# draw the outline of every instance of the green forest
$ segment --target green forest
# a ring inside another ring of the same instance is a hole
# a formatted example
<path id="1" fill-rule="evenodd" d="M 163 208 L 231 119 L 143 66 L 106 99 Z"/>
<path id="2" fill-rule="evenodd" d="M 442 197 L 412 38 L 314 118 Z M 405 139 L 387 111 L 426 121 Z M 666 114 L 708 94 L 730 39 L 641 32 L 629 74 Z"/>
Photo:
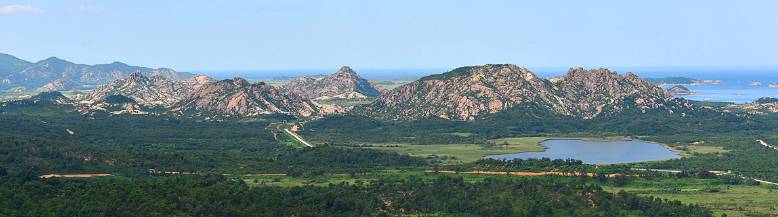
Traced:
<path id="1" fill-rule="evenodd" d="M 697 110 L 684 114 L 626 112 L 620 115 L 587 120 L 568 119 L 545 114 L 526 114 L 511 110 L 471 122 L 456 122 L 434 119 L 405 122 L 375 119 L 359 116 L 330 116 L 314 120 L 298 120 L 285 116 L 266 116 L 249 119 L 226 119 L 218 121 L 170 115 L 107 115 L 85 116 L 72 107 L 41 102 L 11 103 L 0 108 L 0 192 L 5 198 L 0 204 L 0 216 L 132 216 L 139 212 L 154 216 L 385 216 L 408 215 L 433 216 L 703 216 L 776 214 L 776 207 L 769 204 L 723 201 L 727 209 L 705 202 L 753 190 L 752 197 L 775 197 L 772 189 L 749 178 L 778 181 L 778 154 L 754 143 L 756 139 L 778 144 L 776 117 L 771 115 L 756 117 Z M 370 144 L 397 143 L 422 145 L 437 144 L 480 144 L 485 148 L 500 145 L 488 142 L 500 138 L 530 136 L 585 137 L 622 136 L 660 142 L 683 151 L 696 141 L 705 140 L 705 146 L 719 147 L 723 152 L 691 153 L 683 158 L 664 161 L 613 165 L 590 165 L 574 159 L 482 160 L 459 164 L 444 164 L 437 158 L 425 158 L 370 148 Z M 292 138 L 279 132 L 276 123 L 305 122 L 305 130 L 298 133 L 318 146 L 311 148 L 288 145 Z M 549 175 L 529 178 L 507 175 L 479 175 L 459 174 L 470 171 L 515 172 L 562 172 L 573 176 Z M 110 177 L 82 178 L 38 178 L 46 174 L 83 174 L 108 173 Z M 671 183 L 680 179 L 704 184 L 684 184 L 658 189 L 642 183 Z M 249 182 L 241 177 L 262 176 L 268 174 L 267 182 Z M 637 171 L 631 168 L 681 170 L 677 173 Z M 274 174 L 299 185 L 279 186 L 272 184 L 281 181 Z M 415 175 L 451 171 L 425 179 Z M 726 175 L 711 174 L 709 170 L 733 172 Z M 325 179 L 340 177 L 332 182 Z M 374 176 L 386 172 L 391 175 Z"/>
<path id="2" fill-rule="evenodd" d="M 597 186 L 578 181 L 549 178 L 519 180 L 491 178 L 478 182 L 467 182 L 461 177 L 442 176 L 432 181 L 426 181 L 416 178 L 397 180 L 381 180 L 368 184 L 336 184 L 325 186 L 308 186 L 288 188 L 276 187 L 250 187 L 243 182 L 228 179 L 223 176 L 176 176 L 170 177 L 118 178 L 99 178 L 92 180 L 31 180 L 1 179 L 0 192 L 5 198 L 0 204 L 0 215 L 17 216 L 135 216 L 138 212 L 150 216 L 382 216 L 405 215 L 486 216 L 712 216 L 711 212 L 698 206 L 648 197 L 641 197 L 625 192 L 609 193 Z"/>

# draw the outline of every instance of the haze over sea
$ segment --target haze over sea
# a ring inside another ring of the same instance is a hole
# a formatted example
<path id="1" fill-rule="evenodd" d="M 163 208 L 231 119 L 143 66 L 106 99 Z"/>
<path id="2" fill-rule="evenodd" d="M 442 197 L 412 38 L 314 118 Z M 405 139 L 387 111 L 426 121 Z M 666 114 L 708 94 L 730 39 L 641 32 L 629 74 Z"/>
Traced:
<path id="1" fill-rule="evenodd" d="M 778 68 L 772 67 L 609 67 L 609 69 L 618 71 L 620 73 L 632 72 L 643 78 L 682 77 L 686 77 L 698 80 L 720 80 L 720 84 L 692 85 L 683 85 L 695 93 L 690 95 L 678 96 L 693 100 L 719 102 L 747 103 L 762 97 L 769 97 L 778 98 L 778 88 L 769 88 L 768 84 L 778 84 Z M 220 79 L 240 77 L 252 80 L 262 80 L 285 79 L 300 76 L 313 76 L 330 74 L 338 69 L 331 69 L 247 70 L 215 71 L 192 71 L 196 73 L 205 74 Z M 410 69 L 363 69 L 355 68 L 359 74 L 368 79 L 377 80 L 408 79 L 414 79 L 433 74 L 442 73 L 451 70 L 446 68 Z M 529 69 L 542 77 L 548 78 L 562 76 L 568 68 L 558 67 L 530 67 Z M 762 86 L 752 86 L 753 82 L 761 82 Z"/>

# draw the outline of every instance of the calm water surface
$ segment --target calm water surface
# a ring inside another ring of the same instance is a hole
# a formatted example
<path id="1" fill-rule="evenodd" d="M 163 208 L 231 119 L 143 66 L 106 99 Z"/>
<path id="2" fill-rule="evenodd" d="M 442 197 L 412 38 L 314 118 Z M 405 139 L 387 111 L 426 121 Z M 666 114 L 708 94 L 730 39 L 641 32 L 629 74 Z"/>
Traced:
<path id="1" fill-rule="evenodd" d="M 680 155 L 665 148 L 659 144 L 639 140 L 623 141 L 611 141 L 555 139 L 545 141 L 540 144 L 548 148 L 542 152 L 530 152 L 514 154 L 491 155 L 487 156 L 488 158 L 501 159 L 511 159 L 518 158 L 522 159 L 537 158 L 565 159 L 569 158 L 581 160 L 585 163 L 592 164 L 609 164 L 639 162 L 671 159 L 680 157 Z"/>

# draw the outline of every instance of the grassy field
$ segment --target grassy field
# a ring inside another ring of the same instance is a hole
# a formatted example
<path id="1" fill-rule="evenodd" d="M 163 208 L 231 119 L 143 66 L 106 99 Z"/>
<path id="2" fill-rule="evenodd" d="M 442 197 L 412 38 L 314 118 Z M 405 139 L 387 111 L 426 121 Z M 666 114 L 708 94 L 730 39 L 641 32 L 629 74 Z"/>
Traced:
<path id="1" fill-rule="evenodd" d="M 639 179 L 626 186 L 622 187 L 605 186 L 604 188 L 609 191 L 617 192 L 621 190 L 642 195 L 649 195 L 665 199 L 678 200 L 684 203 L 694 204 L 698 204 L 711 209 L 718 215 L 725 213 L 729 216 L 746 216 L 757 214 L 772 216 L 778 216 L 778 187 L 762 185 L 757 186 L 743 185 L 730 185 L 724 184 L 717 180 L 709 179 L 700 179 L 686 178 L 684 179 L 655 179 L 651 180 Z"/>
<path id="2" fill-rule="evenodd" d="M 547 138 L 543 137 L 521 137 L 519 138 L 506 138 L 491 140 L 497 146 L 485 146 L 477 144 L 445 144 L 423 145 L 401 144 L 373 144 L 370 148 L 397 152 L 403 154 L 408 154 L 413 156 L 428 157 L 437 157 L 441 159 L 446 163 L 457 163 L 472 162 L 482 158 L 484 155 L 517 153 L 526 152 L 536 152 L 545 150 L 546 149 L 538 144 Z"/>
<path id="3" fill-rule="evenodd" d="M 684 148 L 688 149 L 687 153 L 691 153 L 692 154 L 697 153 L 701 154 L 718 153 L 725 153 L 729 150 L 725 150 L 724 147 L 720 146 L 708 146 L 690 145 L 692 146 L 687 146 Z"/>

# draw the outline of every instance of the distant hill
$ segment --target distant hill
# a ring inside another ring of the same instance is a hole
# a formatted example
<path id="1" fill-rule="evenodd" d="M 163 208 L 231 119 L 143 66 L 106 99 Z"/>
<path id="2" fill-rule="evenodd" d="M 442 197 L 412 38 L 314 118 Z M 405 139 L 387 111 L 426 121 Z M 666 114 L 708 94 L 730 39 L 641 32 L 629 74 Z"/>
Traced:
<path id="1" fill-rule="evenodd" d="M 33 63 L 17 58 L 11 55 L 5 54 L 0 53 L 0 75 L 4 75 L 19 72 L 31 66 Z M 1 82 L 4 83 L 6 82 Z"/>
<path id="2" fill-rule="evenodd" d="M 139 72 L 147 76 L 159 75 L 174 80 L 189 78 L 193 76 L 191 73 L 179 72 L 166 68 L 161 68 L 155 69 L 137 66 L 132 66 L 119 62 L 115 62 L 108 64 L 87 65 L 70 62 L 56 57 L 52 57 L 33 63 L 23 60 L 7 54 L 0 54 L 0 90 L 22 87 L 29 90 L 38 89 L 42 91 L 68 90 L 88 86 L 101 85 L 117 79 L 125 78 L 134 72 Z"/>
<path id="3" fill-rule="evenodd" d="M 693 93 L 691 90 L 682 85 L 675 85 L 667 90 L 668 93 L 675 95 L 688 95 Z"/>

